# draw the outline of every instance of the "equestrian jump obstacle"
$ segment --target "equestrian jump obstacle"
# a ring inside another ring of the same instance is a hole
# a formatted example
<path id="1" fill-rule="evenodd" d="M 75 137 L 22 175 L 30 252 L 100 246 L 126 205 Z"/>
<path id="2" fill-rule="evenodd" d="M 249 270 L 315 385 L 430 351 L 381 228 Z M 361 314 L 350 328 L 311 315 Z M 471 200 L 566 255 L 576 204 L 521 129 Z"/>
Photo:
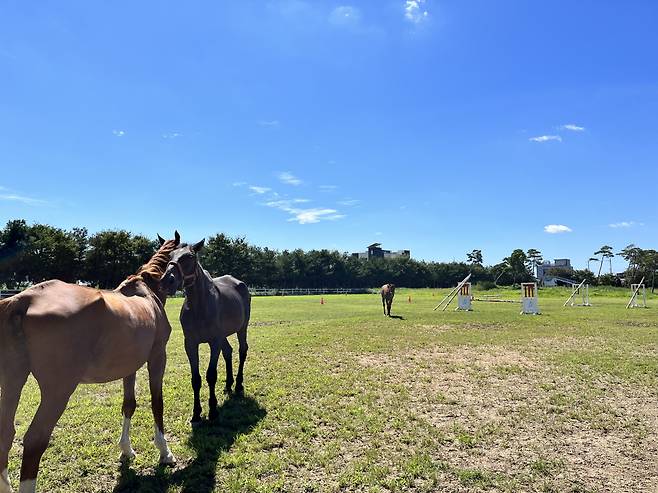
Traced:
<path id="1" fill-rule="evenodd" d="M 521 314 L 540 314 L 538 303 L 538 295 L 537 284 L 533 282 L 534 283 L 522 283 L 521 287 L 522 295 L 522 309 Z"/>
<path id="2" fill-rule="evenodd" d="M 521 288 L 521 301 L 497 299 L 484 295 L 484 298 L 475 298 L 472 293 L 472 286 L 469 280 L 472 274 L 470 274 L 465 278 L 443 298 L 439 304 L 434 309 L 435 311 L 442 306 L 442 311 L 446 310 L 456 296 L 458 297 L 458 301 L 456 310 L 465 311 L 472 311 L 472 301 L 493 302 L 522 303 L 522 314 L 539 314 L 537 283 L 522 283 Z"/>
<path id="3" fill-rule="evenodd" d="M 472 275 L 469 273 L 456 287 L 452 289 L 448 295 L 442 299 L 440 303 L 433 309 L 435 311 L 443 305 L 442 311 L 445 311 L 464 284 L 468 282 Z"/>
<path id="4" fill-rule="evenodd" d="M 458 301 L 456 310 L 468 311 L 472 311 L 472 304 L 471 283 L 467 282 L 462 284 L 457 297 Z"/>
<path id="5" fill-rule="evenodd" d="M 632 295 L 626 307 L 627 308 L 647 308 L 646 297 L 646 287 L 644 283 L 645 278 L 643 277 L 639 284 L 631 284 Z M 640 292 L 642 293 L 641 302 L 638 302 L 638 296 Z"/>
<path id="6" fill-rule="evenodd" d="M 570 302 L 570 306 L 584 306 L 588 307 L 593 306 L 590 304 L 589 291 L 589 284 L 585 284 L 585 279 L 579 284 L 572 284 L 572 293 L 570 297 L 566 300 L 563 306 L 566 307 Z M 582 295 L 582 303 L 576 305 L 575 301 L 578 295 Z"/>

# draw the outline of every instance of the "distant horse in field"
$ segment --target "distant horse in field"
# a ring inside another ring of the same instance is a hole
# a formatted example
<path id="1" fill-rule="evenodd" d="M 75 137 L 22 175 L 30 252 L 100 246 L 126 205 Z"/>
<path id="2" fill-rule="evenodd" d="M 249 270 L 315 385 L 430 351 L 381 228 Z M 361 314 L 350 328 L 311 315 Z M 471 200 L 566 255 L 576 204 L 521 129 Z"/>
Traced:
<path id="1" fill-rule="evenodd" d="M 200 423 L 202 411 L 199 394 L 201 386 L 201 377 L 199 373 L 199 345 L 206 342 L 210 347 L 210 361 L 206 374 L 206 380 L 209 387 L 209 412 L 208 417 L 211 421 L 217 417 L 217 402 L 215 391 L 219 354 L 221 350 L 226 366 L 226 379 L 225 392 L 230 393 L 233 385 L 232 356 L 232 348 L 227 339 L 231 334 L 236 334 L 239 342 L 239 366 L 237 374 L 235 390 L 237 394 L 244 394 L 243 371 L 248 349 L 247 338 L 247 330 L 250 318 L 251 300 L 247 285 L 228 274 L 214 279 L 202 267 L 198 260 L 197 255 L 204 245 L 203 240 L 193 245 L 183 244 L 171 253 L 170 260 L 162 280 L 163 285 L 172 295 L 181 285 L 185 291 L 185 301 L 180 314 L 180 319 L 184 335 L 186 353 L 191 367 L 191 382 L 194 393 L 194 407 L 191 421 L 193 425 Z"/>
<path id="2" fill-rule="evenodd" d="M 384 315 L 390 317 L 391 308 L 393 300 L 395 293 L 395 285 L 390 283 L 383 285 L 381 289 L 381 293 L 382 303 L 384 311 Z"/>
<path id="3" fill-rule="evenodd" d="M 148 362 L 152 410 L 155 423 L 155 444 L 159 450 L 161 464 L 173 464 L 175 460 L 164 437 L 162 385 L 166 362 L 166 347 L 171 330 L 164 308 L 166 293 L 161 289 L 160 280 L 169 259 L 169 254 L 181 243 L 177 231 L 174 240 L 162 241 L 160 248 L 150 260 L 113 291 L 105 291 L 54 280 L 43 282 L 0 302 L 0 493 L 12 492 L 8 475 L 8 455 L 15 435 L 14 420 L 22 389 L 30 372 L 38 382 L 41 394 L 40 405 L 23 439 L 23 457 L 20 478 L 20 493 L 36 492 L 36 480 L 41 458 L 46 449 L 54 427 L 63 413 L 73 392 L 80 383 L 103 383 L 123 378 L 124 396 L 122 409 L 124 418 L 121 444 L 122 456 L 130 458 L 134 456 L 129 437 L 130 421 L 136 408 L 135 393 L 135 376 L 138 369 Z"/>

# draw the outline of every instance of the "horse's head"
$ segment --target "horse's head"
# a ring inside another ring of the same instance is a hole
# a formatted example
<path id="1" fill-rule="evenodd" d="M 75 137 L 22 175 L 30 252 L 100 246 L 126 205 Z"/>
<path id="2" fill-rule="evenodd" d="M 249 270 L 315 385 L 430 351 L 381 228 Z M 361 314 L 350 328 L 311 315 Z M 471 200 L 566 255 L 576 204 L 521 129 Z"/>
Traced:
<path id="1" fill-rule="evenodd" d="M 170 253 L 176 249 L 180 244 L 180 235 L 176 230 L 174 239 L 169 240 L 165 240 L 158 235 L 160 246 L 148 262 L 140 267 L 136 274 L 128 277 L 121 286 L 125 288 L 126 283 L 133 283 L 137 281 L 143 281 L 148 287 L 164 304 L 167 294 L 162 288 L 161 279 L 162 275 L 166 268 L 169 260 Z"/>
<path id="2" fill-rule="evenodd" d="M 160 280 L 162 287 L 166 290 L 169 295 L 173 295 L 177 290 L 192 285 L 196 279 L 198 262 L 196 257 L 203 247 L 205 240 L 202 240 L 197 243 L 192 245 L 182 244 L 170 253 L 169 260 L 165 271 Z"/>

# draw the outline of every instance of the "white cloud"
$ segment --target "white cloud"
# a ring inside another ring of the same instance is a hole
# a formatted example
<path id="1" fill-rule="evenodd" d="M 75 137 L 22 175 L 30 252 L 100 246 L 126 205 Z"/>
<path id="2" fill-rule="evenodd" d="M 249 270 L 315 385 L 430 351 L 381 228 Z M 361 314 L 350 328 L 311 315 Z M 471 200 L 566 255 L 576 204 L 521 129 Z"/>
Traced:
<path id="1" fill-rule="evenodd" d="M 290 221 L 296 221 L 300 224 L 306 224 L 317 223 L 323 220 L 336 220 L 346 217 L 342 214 L 339 214 L 337 210 L 333 209 L 328 209 L 315 208 L 311 209 L 300 209 L 295 212 L 293 217 L 287 220 Z"/>
<path id="2" fill-rule="evenodd" d="M 272 188 L 257 186 L 249 186 L 248 188 L 256 194 L 264 194 L 272 190 L 270 189 Z"/>
<path id="3" fill-rule="evenodd" d="M 360 203 L 360 200 L 354 199 L 346 199 L 338 202 L 338 204 L 346 206 L 354 206 Z"/>
<path id="4" fill-rule="evenodd" d="M 529 141 L 542 143 L 544 142 L 555 141 L 562 142 L 562 138 L 560 136 L 556 135 L 541 135 L 543 136 L 531 137 Z"/>
<path id="5" fill-rule="evenodd" d="M 428 11 L 423 9 L 422 7 L 426 2 L 426 0 L 406 0 L 404 6 L 404 16 L 406 20 L 415 24 L 418 24 L 422 22 L 427 19 L 429 15 Z"/>
<path id="6" fill-rule="evenodd" d="M 635 226 L 642 226 L 645 224 L 632 221 L 620 221 L 622 222 L 613 223 L 609 224 L 609 227 L 612 228 L 616 229 L 621 228 L 631 228 Z"/>
<path id="7" fill-rule="evenodd" d="M 545 232 L 551 234 L 556 234 L 572 232 L 572 229 L 567 226 L 559 224 L 551 224 L 545 226 L 544 229 Z"/>
<path id="8" fill-rule="evenodd" d="M 9 201 L 19 202 L 28 205 L 34 206 L 43 205 L 47 205 L 48 203 L 47 201 L 12 193 L 0 193 L 0 200 Z M 6 191 L 6 188 L 0 187 L 0 190 Z"/>
<path id="9" fill-rule="evenodd" d="M 278 127 L 281 123 L 277 120 L 260 120 L 256 123 L 260 126 L 269 127 Z"/>
<path id="10" fill-rule="evenodd" d="M 294 205 L 310 201 L 307 199 L 293 199 L 291 200 L 280 200 L 267 202 L 263 205 L 281 210 L 287 213 L 291 216 L 287 221 L 295 221 L 301 224 L 306 224 L 317 223 L 324 220 L 337 220 L 345 217 L 345 215 L 339 213 L 336 209 L 326 208 L 300 208 Z"/>
<path id="11" fill-rule="evenodd" d="M 319 189 L 324 192 L 328 192 L 335 191 L 338 187 L 335 185 L 321 185 L 320 184 Z"/>
<path id="12" fill-rule="evenodd" d="M 343 27 L 356 26 L 360 21 L 361 15 L 358 8 L 351 6 L 338 6 L 329 14 L 329 21 L 332 25 Z"/>
<path id="13" fill-rule="evenodd" d="M 123 130 L 112 130 L 113 135 L 114 135 L 118 137 L 122 137 L 127 133 Z"/>
<path id="14" fill-rule="evenodd" d="M 166 133 L 162 134 L 162 137 L 165 139 L 173 139 L 182 136 L 182 134 L 178 132 L 168 132 L 170 133 Z"/>
<path id="15" fill-rule="evenodd" d="M 234 187 L 242 187 L 247 185 L 247 183 L 243 181 L 239 181 L 237 182 L 233 182 L 232 185 Z"/>
<path id="16" fill-rule="evenodd" d="M 296 177 L 289 172 L 281 172 L 278 176 L 279 180 L 283 183 L 290 185 L 297 186 L 302 184 L 302 180 Z"/>
<path id="17" fill-rule="evenodd" d="M 568 130 L 576 132 L 582 132 L 586 130 L 585 127 L 579 126 L 575 124 L 565 124 L 560 127 L 560 129 L 564 130 Z"/>

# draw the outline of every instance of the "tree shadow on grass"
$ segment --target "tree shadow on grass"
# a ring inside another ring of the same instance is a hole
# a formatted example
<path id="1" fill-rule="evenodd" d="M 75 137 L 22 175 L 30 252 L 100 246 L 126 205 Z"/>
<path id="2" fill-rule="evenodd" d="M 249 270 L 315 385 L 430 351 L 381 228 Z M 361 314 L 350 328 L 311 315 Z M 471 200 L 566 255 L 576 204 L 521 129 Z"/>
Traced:
<path id="1" fill-rule="evenodd" d="M 150 474 L 140 475 L 131 468 L 129 463 L 122 463 L 120 467 L 120 477 L 112 493 L 143 492 L 154 493 L 167 491 L 170 486 L 179 486 L 183 493 L 209 493 L 215 490 L 216 478 L 216 468 L 220 455 L 231 448 L 237 437 L 252 430 L 266 415 L 265 409 L 252 397 L 241 397 L 230 395 L 218 409 L 218 418 L 212 422 L 206 421 L 193 428 L 187 443 L 196 451 L 196 457 L 183 468 L 172 470 L 160 465 Z"/>

